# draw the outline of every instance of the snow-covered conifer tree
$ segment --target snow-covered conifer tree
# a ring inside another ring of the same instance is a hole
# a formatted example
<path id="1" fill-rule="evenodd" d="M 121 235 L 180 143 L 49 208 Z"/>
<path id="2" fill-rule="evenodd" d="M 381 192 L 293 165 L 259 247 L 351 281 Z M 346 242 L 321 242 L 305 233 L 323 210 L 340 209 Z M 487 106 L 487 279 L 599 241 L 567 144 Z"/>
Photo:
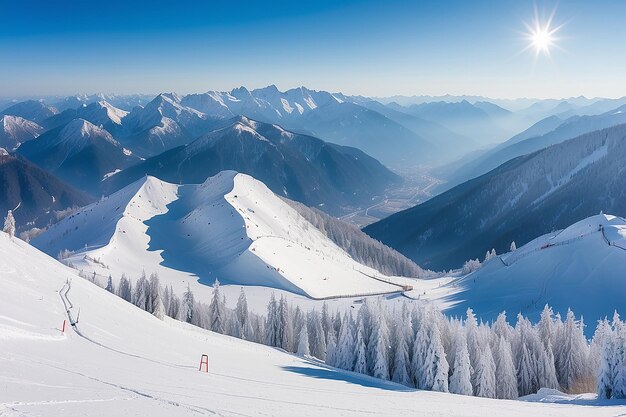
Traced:
<path id="1" fill-rule="evenodd" d="M 470 359 L 467 344 L 466 334 L 459 329 L 455 336 L 455 343 L 456 349 L 454 357 L 453 370 L 449 386 L 449 392 L 462 395 L 473 395 L 473 390 L 471 380 L 472 368 L 470 363 Z"/>
<path id="2" fill-rule="evenodd" d="M 581 381 L 587 372 L 586 362 L 587 352 L 587 344 L 583 334 L 582 325 L 576 324 L 574 313 L 568 309 L 567 316 L 565 321 L 560 339 L 559 353 L 557 363 L 557 370 L 560 384 L 564 389 L 569 390 L 577 383 Z"/>
<path id="3" fill-rule="evenodd" d="M 241 337 L 249 341 L 250 332 L 245 330 L 250 327 L 249 325 L 249 314 L 246 296 L 242 286 L 235 309 L 235 318 L 237 322 L 241 329 Z"/>
<path id="4" fill-rule="evenodd" d="M 518 393 L 517 378 L 510 345 L 502 335 L 500 335 L 494 352 L 494 360 L 496 367 L 496 398 L 501 399 L 518 399 Z"/>
<path id="5" fill-rule="evenodd" d="M 307 320 L 303 316 L 298 337 L 297 355 L 306 356 L 310 355 L 309 341 L 308 334 Z"/>
<path id="6" fill-rule="evenodd" d="M 220 288 L 220 284 L 218 279 L 216 278 L 213 285 L 213 290 L 211 302 L 209 306 L 209 329 L 217 333 L 224 334 L 226 330 L 226 316 L 225 305 L 222 298 Z"/>
<path id="7" fill-rule="evenodd" d="M 355 330 L 351 315 L 345 314 L 343 318 L 340 330 L 340 334 L 337 347 L 338 347 L 337 362 L 337 367 L 347 370 L 352 371 L 353 369 L 355 357 L 355 341 L 354 334 Z"/>
<path id="8" fill-rule="evenodd" d="M 496 398 L 496 375 L 495 377 L 496 368 L 491 351 L 490 345 L 485 341 L 482 345 L 478 356 L 478 360 L 474 374 L 475 374 L 475 395 L 480 397 L 491 398 Z"/>
<path id="9" fill-rule="evenodd" d="M 15 229 L 16 229 L 14 216 L 13 215 L 12 210 L 8 210 L 4 223 L 3 231 L 8 234 L 12 240 L 15 235 Z"/>
<path id="10" fill-rule="evenodd" d="M 267 315 L 265 327 L 265 344 L 269 346 L 273 346 L 277 347 L 280 343 L 279 334 L 280 319 L 278 315 L 278 305 L 276 301 L 274 293 L 272 293 L 267 308 Z"/>
<path id="11" fill-rule="evenodd" d="M 362 314 L 357 316 L 356 331 L 355 346 L 354 359 L 353 363 L 354 363 L 353 371 L 358 373 L 367 374 L 368 370 L 368 367 L 366 351 L 367 348 L 365 343 L 364 328 L 363 318 Z"/>
<path id="12" fill-rule="evenodd" d="M 105 288 L 108 292 L 113 293 L 115 293 L 115 290 L 111 275 L 109 275 L 106 287 Z"/>
<path id="13" fill-rule="evenodd" d="M 189 323 L 193 323 L 195 318 L 195 301 L 193 293 L 190 288 L 189 283 L 187 289 L 183 294 L 179 311 L 180 315 L 180 320 Z"/>

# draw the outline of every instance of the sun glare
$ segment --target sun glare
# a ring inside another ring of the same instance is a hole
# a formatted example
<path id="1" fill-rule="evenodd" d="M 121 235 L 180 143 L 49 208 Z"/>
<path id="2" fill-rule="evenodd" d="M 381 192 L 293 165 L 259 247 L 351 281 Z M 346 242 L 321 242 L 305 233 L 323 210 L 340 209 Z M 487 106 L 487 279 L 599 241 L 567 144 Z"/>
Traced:
<path id="1" fill-rule="evenodd" d="M 537 52 L 549 53 L 549 49 L 552 44 L 554 40 L 550 31 L 549 28 L 536 28 L 534 32 L 531 35 L 531 41 L 533 46 Z"/>
<path id="2" fill-rule="evenodd" d="M 524 49 L 534 49 L 537 56 L 541 54 L 549 56 L 552 48 L 558 47 L 556 33 L 561 29 L 562 25 L 554 27 L 552 23 L 556 10 L 553 10 L 550 16 L 546 19 L 542 19 L 536 7 L 535 8 L 535 14 L 533 24 L 525 24 L 527 30 L 525 33 L 525 37 L 528 42 L 528 46 Z"/>

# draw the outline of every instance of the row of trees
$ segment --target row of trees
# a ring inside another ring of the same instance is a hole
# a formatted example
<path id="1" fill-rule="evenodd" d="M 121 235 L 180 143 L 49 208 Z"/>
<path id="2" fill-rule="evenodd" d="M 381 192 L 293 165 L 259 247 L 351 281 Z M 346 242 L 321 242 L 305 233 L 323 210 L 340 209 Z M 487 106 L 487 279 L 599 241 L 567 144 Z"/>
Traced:
<path id="1" fill-rule="evenodd" d="M 350 255 L 354 259 L 360 263 L 375 269 L 383 274 L 410 277 L 425 278 L 435 275 L 432 271 L 426 271 L 400 253 L 367 235 L 357 227 L 329 215 L 319 210 L 289 199 L 283 199 L 290 205 L 308 222 Z M 301 225 L 306 228 L 308 224 Z"/>
<path id="2" fill-rule="evenodd" d="M 220 333 L 280 348 L 286 351 L 315 357 L 332 366 L 421 389 L 492 398 L 513 399 L 536 392 L 542 387 L 559 389 L 570 392 L 587 392 L 596 388 L 602 398 L 626 398 L 626 326 L 616 313 L 612 320 L 600 321 L 591 342 L 587 341 L 583 333 L 584 323 L 569 310 L 564 320 L 546 305 L 538 323 L 534 324 L 520 314 L 514 327 L 508 324 L 505 313 L 501 313 L 494 323 L 479 322 L 470 308 L 464 318 L 449 318 L 426 302 L 395 303 L 393 309 L 379 300 L 365 299 L 355 313 L 330 312 L 325 302 L 320 310 L 303 311 L 300 307 L 289 304 L 286 298 L 271 295 L 265 317 L 249 312 L 245 293 L 242 289 L 234 309 L 227 308 L 217 280 L 213 286 L 213 294 L 209 304 L 197 301 L 189 287 L 180 298 L 174 294 L 172 287 L 161 287 L 157 274 L 143 275 L 133 284 L 123 275 L 116 289 L 110 276 L 104 288 L 162 319 L 167 316 Z M 87 278 L 97 282 L 95 275 Z"/>

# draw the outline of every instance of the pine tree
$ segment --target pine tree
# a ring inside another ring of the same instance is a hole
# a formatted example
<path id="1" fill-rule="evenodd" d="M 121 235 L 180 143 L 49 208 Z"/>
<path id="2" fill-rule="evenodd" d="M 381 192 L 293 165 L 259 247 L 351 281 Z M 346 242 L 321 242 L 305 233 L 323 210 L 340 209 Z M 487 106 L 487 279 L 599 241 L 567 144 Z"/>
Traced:
<path id="1" fill-rule="evenodd" d="M 496 367 L 496 398 L 501 399 L 517 399 L 518 395 L 517 378 L 510 345 L 503 336 L 499 336 L 496 350 L 495 351 L 494 359 Z"/>
<path id="2" fill-rule="evenodd" d="M 355 350 L 354 359 L 354 365 L 353 370 L 358 373 L 367 374 L 368 370 L 368 367 L 365 342 L 363 318 L 360 315 L 357 319 L 356 330 Z"/>
<path id="3" fill-rule="evenodd" d="M 159 319 L 163 321 L 166 314 L 166 310 L 163 301 L 162 293 L 162 289 L 159 284 L 157 280 L 156 293 L 153 298 L 153 315 Z"/>
<path id="4" fill-rule="evenodd" d="M 310 356 L 309 340 L 308 335 L 307 320 L 303 318 L 302 321 L 298 338 L 297 354 L 301 356 Z"/>
<path id="5" fill-rule="evenodd" d="M 485 342 L 479 354 L 478 362 L 475 371 L 475 379 L 476 383 L 475 388 L 475 395 L 480 397 L 491 398 L 496 398 L 496 378 L 495 374 L 496 368 L 489 343 Z"/>
<path id="6" fill-rule="evenodd" d="M 557 369 L 560 383 L 563 388 L 567 390 L 571 389 L 574 385 L 582 379 L 586 372 L 586 353 L 587 347 L 583 332 L 582 325 L 578 325 L 575 320 L 574 314 L 569 308 L 560 339 L 560 346 L 557 364 Z"/>
<path id="7" fill-rule="evenodd" d="M 3 232 L 7 233 L 12 240 L 15 234 L 15 220 L 13 215 L 12 210 L 8 210 L 4 223 Z"/>
<path id="8" fill-rule="evenodd" d="M 459 330 L 455 338 L 456 352 L 455 350 L 453 369 L 452 375 L 450 381 L 449 389 L 451 393 L 463 395 L 473 395 L 473 390 L 471 380 L 472 369 L 468 350 L 466 337 L 465 333 Z"/>
<path id="9" fill-rule="evenodd" d="M 510 251 L 512 252 L 516 250 L 517 249 L 515 241 L 512 241 L 510 247 Z"/>
<path id="10" fill-rule="evenodd" d="M 626 398 L 626 325 L 619 319 L 619 315 L 615 312 L 613 320 L 613 381 L 612 398 L 618 399 L 622 399 Z"/>
<path id="11" fill-rule="evenodd" d="M 372 317 L 371 323 L 373 327 L 370 336 L 370 340 L 368 344 L 368 350 L 371 352 L 368 360 L 371 360 L 371 368 L 372 376 L 379 379 L 388 380 L 389 378 L 388 355 L 389 339 L 388 330 L 385 319 L 381 311 L 376 317 Z"/>
<path id="12" fill-rule="evenodd" d="M 235 320 L 241 329 L 241 337 L 247 340 L 251 337 L 250 330 L 246 331 L 249 327 L 249 314 L 246 296 L 242 286 L 240 293 L 235 309 Z"/>
<path id="13" fill-rule="evenodd" d="M 325 360 L 326 350 L 326 346 L 325 337 L 322 326 L 321 315 L 317 311 L 313 310 L 308 314 L 308 321 L 309 339 L 310 345 L 311 355 L 321 360 Z"/>
<path id="14" fill-rule="evenodd" d="M 130 282 L 125 275 L 126 274 L 122 274 L 117 290 L 117 295 L 121 298 L 128 302 L 132 302 L 132 290 Z"/>
<path id="15" fill-rule="evenodd" d="M 279 331 L 279 336 L 280 347 L 285 350 L 290 352 L 294 350 L 293 323 L 290 316 L 289 306 L 285 297 L 282 295 L 278 305 Z"/>
<path id="16" fill-rule="evenodd" d="M 183 294 L 183 297 L 181 302 L 180 315 L 180 320 L 184 321 L 188 323 L 193 323 L 195 318 L 195 302 L 193 293 L 190 288 L 189 283 L 187 289 Z"/>
<path id="17" fill-rule="evenodd" d="M 436 323 L 433 323 L 431 327 L 430 341 L 431 341 L 429 348 L 429 365 L 434 368 L 432 373 L 433 377 L 432 384 L 430 389 L 434 391 L 444 392 L 448 392 L 448 380 L 449 366 L 441 339 L 441 336 L 439 328 Z"/>
<path id="18" fill-rule="evenodd" d="M 351 315 L 345 314 L 340 329 L 340 334 L 338 342 L 337 367 L 347 370 L 352 371 L 354 366 L 355 342 L 354 332 L 355 332 L 354 326 Z"/>
<path id="19" fill-rule="evenodd" d="M 216 278 L 213 285 L 213 289 L 212 298 L 211 302 L 209 306 L 209 329 L 217 333 L 224 334 L 226 330 L 226 317 L 225 304 L 222 298 L 220 290 L 220 284 L 218 279 Z"/>
<path id="20" fill-rule="evenodd" d="M 409 341 L 412 331 L 410 318 L 406 309 L 406 305 L 404 305 L 400 320 L 396 323 L 393 340 L 393 356 L 392 381 L 408 386 L 412 385 L 410 374 Z"/>
<path id="21" fill-rule="evenodd" d="M 111 275 L 109 275 L 106 287 L 105 286 L 106 291 L 107 291 L 111 293 L 115 293 L 115 290 Z"/>
<path id="22" fill-rule="evenodd" d="M 280 342 L 279 335 L 279 326 L 280 324 L 278 314 L 278 305 L 276 301 L 274 293 L 272 293 L 268 304 L 267 311 L 267 316 L 265 328 L 265 345 L 271 346 L 278 347 Z"/>
<path id="23" fill-rule="evenodd" d="M 610 327 L 607 320 L 600 321 L 593 338 L 593 346 L 599 346 L 599 355 L 597 367 L 598 371 L 597 380 L 597 389 L 598 397 L 608 399 L 612 398 L 613 394 L 613 378 L 615 374 L 615 353 L 612 329 Z"/>

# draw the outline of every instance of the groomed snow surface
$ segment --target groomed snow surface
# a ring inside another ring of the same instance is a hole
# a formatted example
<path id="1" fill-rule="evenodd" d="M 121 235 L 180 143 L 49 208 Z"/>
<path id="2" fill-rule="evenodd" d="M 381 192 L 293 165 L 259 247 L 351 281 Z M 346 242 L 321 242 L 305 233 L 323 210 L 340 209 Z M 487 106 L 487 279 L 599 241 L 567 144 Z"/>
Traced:
<path id="1" fill-rule="evenodd" d="M 625 304 L 623 296 L 626 292 L 626 220 L 612 215 L 600 214 L 582 220 L 561 231 L 546 234 L 511 252 L 492 259 L 477 271 L 448 285 L 452 293 L 444 297 L 453 306 L 448 309 L 447 313 L 460 314 L 470 305 L 483 320 L 494 320 L 498 313 L 505 310 L 511 315 L 521 312 L 532 320 L 536 320 L 545 304 L 549 304 L 554 310 L 564 316 L 569 307 L 578 315 L 582 315 L 588 325 L 586 333 L 592 332 L 598 319 L 612 316 L 615 309 L 622 310 Z"/>
<path id="2" fill-rule="evenodd" d="M 576 397 L 544 393 L 522 401 L 494 400 L 412 390 L 402 386 L 327 367 L 315 361 L 290 355 L 275 349 L 212 333 L 169 319 L 162 321 L 77 276 L 76 272 L 21 241 L 0 233 L 0 400 L 0 416 L 112 416 L 188 416 L 193 415 L 250 416 L 483 416 L 489 413 L 500 416 L 613 416 L 626 414 L 626 406 L 613 402 L 596 402 L 594 395 Z M 76 329 L 69 327 L 64 335 L 59 330 L 67 316 L 59 290 L 66 287 L 68 279 L 71 283 L 66 297 L 71 316 L 80 318 Z M 201 354 L 209 354 L 210 373 L 198 372 Z M 540 403 L 531 401 L 551 401 L 563 403 Z"/>
<path id="3" fill-rule="evenodd" d="M 172 284 L 179 295 L 190 282 L 194 291 L 211 283 L 217 278 L 224 284 L 251 285 L 277 289 L 316 298 L 394 293 L 401 293 L 400 279 L 384 276 L 373 269 L 358 263 L 260 182 L 249 176 L 231 171 L 223 171 L 200 185 L 173 185 L 148 176 L 97 203 L 90 205 L 55 225 L 32 242 L 36 247 L 53 256 L 66 249 L 77 253 L 67 259 L 77 268 L 107 277 L 110 273 L 117 280 L 123 272 L 135 280 L 144 270 L 148 273 L 157 272 L 165 284 Z"/>

